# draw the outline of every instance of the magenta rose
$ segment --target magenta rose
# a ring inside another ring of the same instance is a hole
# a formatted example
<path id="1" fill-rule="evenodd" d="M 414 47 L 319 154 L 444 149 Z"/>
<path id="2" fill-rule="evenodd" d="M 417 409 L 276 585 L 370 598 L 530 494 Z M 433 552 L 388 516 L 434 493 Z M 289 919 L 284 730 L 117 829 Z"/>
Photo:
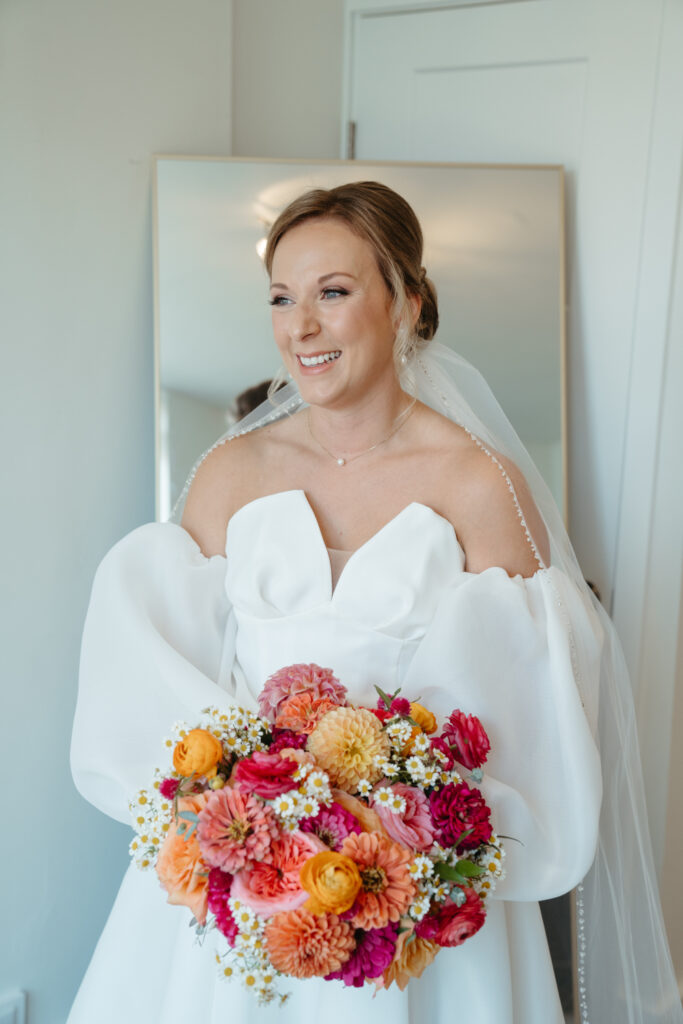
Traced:
<path id="1" fill-rule="evenodd" d="M 479 719 L 473 715 L 465 715 L 461 710 L 456 710 L 451 713 L 442 730 L 441 736 L 448 744 L 456 761 L 469 770 L 481 767 L 486 760 L 490 747 L 489 739 Z"/>
<path id="2" fill-rule="evenodd" d="M 415 925 L 415 933 L 421 938 L 437 942 L 441 946 L 453 947 L 461 944 L 477 932 L 484 924 L 486 913 L 482 900 L 473 889 L 467 887 L 465 891 L 466 901 L 460 906 L 449 900 L 440 906 L 437 911 L 429 914 Z"/>
<path id="3" fill-rule="evenodd" d="M 208 882 L 208 909 L 215 915 L 217 928 L 227 939 L 230 945 L 233 946 L 238 932 L 238 928 L 229 905 L 230 893 L 233 875 L 215 867 L 209 871 Z"/>
<path id="4" fill-rule="evenodd" d="M 243 792 L 252 793 L 265 799 L 273 799 L 277 796 L 296 788 L 298 784 L 292 777 L 299 766 L 297 762 L 289 758 L 283 757 L 278 753 L 271 754 L 257 751 L 237 764 L 233 776 L 236 786 Z"/>
<path id="5" fill-rule="evenodd" d="M 490 839 L 492 832 L 490 821 L 490 810 L 478 789 L 471 789 L 465 782 L 457 784 L 449 783 L 439 790 L 432 792 L 429 798 L 431 815 L 434 826 L 436 840 L 444 847 L 455 846 L 459 837 L 463 832 L 471 830 L 471 834 L 457 843 L 457 851 L 475 849 Z"/>

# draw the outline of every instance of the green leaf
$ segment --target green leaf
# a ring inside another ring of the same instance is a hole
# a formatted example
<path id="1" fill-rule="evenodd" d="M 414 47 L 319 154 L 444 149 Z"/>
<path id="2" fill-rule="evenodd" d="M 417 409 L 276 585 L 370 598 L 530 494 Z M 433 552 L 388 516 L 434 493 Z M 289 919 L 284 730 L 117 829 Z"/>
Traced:
<path id="1" fill-rule="evenodd" d="M 455 868 L 445 862 L 441 861 L 434 865 L 435 872 L 444 880 L 460 883 L 464 882 L 464 876 Z"/>
<path id="2" fill-rule="evenodd" d="M 198 816 L 196 813 L 189 811 L 180 811 L 177 816 L 182 819 L 192 822 L 198 822 Z"/>
<path id="3" fill-rule="evenodd" d="M 472 829 L 468 829 L 457 836 L 455 840 L 452 845 L 453 847 L 457 847 L 464 839 L 471 835 L 474 830 Z"/>
<path id="4" fill-rule="evenodd" d="M 485 868 L 467 859 L 462 859 L 457 862 L 456 869 L 460 874 L 466 878 L 476 878 L 485 873 Z"/>
<path id="5" fill-rule="evenodd" d="M 388 710 L 391 704 L 392 698 L 383 691 L 379 685 L 375 684 L 375 688 L 385 705 Z"/>

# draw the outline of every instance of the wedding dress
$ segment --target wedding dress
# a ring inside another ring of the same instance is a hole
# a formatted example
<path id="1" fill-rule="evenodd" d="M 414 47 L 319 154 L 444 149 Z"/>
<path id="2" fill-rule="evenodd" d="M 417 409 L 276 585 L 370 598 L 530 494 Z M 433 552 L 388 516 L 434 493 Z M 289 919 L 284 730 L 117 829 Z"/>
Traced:
<path id="1" fill-rule="evenodd" d="M 187 908 L 168 905 L 155 874 L 129 867 L 67 1024 L 238 1024 L 259 1022 L 349 1024 L 453 1024 L 454 1020 L 491 1024 L 559 1024 L 563 1020 L 537 901 L 565 892 L 583 879 L 595 856 L 601 800 L 600 762 L 594 739 L 597 710 L 581 683 L 597 673 L 604 635 L 590 600 L 562 570 L 550 566 L 525 579 L 495 567 L 475 575 L 464 571 L 465 558 L 452 525 L 429 507 L 413 501 L 348 558 L 335 558 L 337 580 L 315 516 L 303 490 L 286 490 L 251 501 L 233 516 L 227 529 L 226 556 L 205 558 L 189 534 L 174 523 L 148 524 L 133 531 L 106 555 L 96 574 L 83 640 L 80 684 L 72 747 L 73 776 L 82 795 L 105 813 L 128 823 L 128 802 L 165 760 L 162 741 L 176 720 L 192 722 L 206 705 L 256 707 L 256 697 L 268 674 L 290 663 L 315 662 L 334 671 L 355 703 L 376 703 L 375 684 L 419 700 L 441 717 L 455 708 L 480 716 L 492 743 L 482 786 L 497 831 L 506 836 L 506 876 L 489 902 L 487 920 L 479 933 L 460 947 L 442 950 L 422 976 L 402 991 L 346 988 L 339 982 L 281 980 L 291 997 L 284 1007 L 259 1007 L 238 982 L 219 979 L 208 936 L 204 946 L 196 945 Z"/>

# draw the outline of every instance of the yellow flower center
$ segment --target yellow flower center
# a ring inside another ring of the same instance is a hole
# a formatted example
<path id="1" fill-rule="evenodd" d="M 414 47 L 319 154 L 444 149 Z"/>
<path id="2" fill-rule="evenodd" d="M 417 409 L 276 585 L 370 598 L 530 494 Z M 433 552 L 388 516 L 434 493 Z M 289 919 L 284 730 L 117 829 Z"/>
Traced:
<path id="1" fill-rule="evenodd" d="M 248 821 L 246 821 L 239 819 L 233 819 L 227 829 L 227 836 L 237 843 L 243 843 L 251 832 L 252 830 L 251 826 Z"/>
<path id="2" fill-rule="evenodd" d="M 386 875 L 383 869 L 378 866 L 371 866 L 360 871 L 362 886 L 365 892 L 382 892 L 386 886 Z"/>

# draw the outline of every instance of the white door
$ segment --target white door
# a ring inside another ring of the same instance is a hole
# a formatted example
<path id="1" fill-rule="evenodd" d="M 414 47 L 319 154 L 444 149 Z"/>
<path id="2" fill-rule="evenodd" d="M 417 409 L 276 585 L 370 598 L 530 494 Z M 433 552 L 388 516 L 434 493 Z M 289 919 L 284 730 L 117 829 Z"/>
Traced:
<path id="1" fill-rule="evenodd" d="M 469 0 L 461 3 L 347 0 L 345 119 L 355 122 L 356 159 L 563 164 L 567 174 L 569 501 L 570 531 L 585 575 L 596 582 L 619 627 L 636 687 L 646 781 L 657 863 L 663 849 L 670 728 L 675 679 L 676 629 L 681 591 L 680 559 L 683 548 L 683 476 L 680 459 L 663 464 L 663 453 L 681 444 L 666 425 L 667 373 L 680 357 L 681 338 L 673 334 L 679 302 L 674 286 L 676 241 L 683 241 L 678 210 L 683 144 L 680 103 L 683 92 L 683 5 L 677 0 Z M 664 481 L 671 501 L 672 480 L 680 515 L 667 516 L 658 496 Z M 654 649 L 659 658 L 657 679 L 644 661 Z"/>

